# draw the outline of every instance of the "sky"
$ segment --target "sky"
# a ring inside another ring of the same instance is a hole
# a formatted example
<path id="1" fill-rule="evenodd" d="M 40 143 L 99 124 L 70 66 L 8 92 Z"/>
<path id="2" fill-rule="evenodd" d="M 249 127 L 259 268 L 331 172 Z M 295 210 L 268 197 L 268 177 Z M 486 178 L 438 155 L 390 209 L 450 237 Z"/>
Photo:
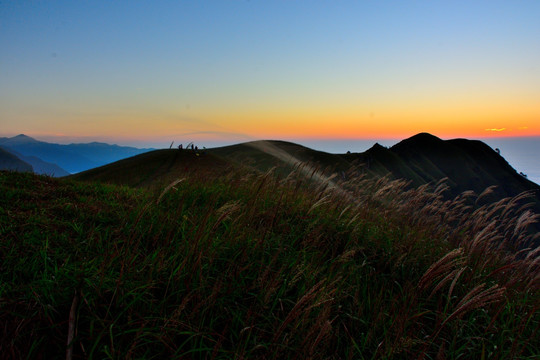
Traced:
<path id="1" fill-rule="evenodd" d="M 0 136 L 23 134 L 57 142 L 99 141 L 152 145 L 186 142 L 231 143 L 260 139 L 351 141 L 366 139 L 402 139 L 424 131 L 443 138 L 481 138 L 493 136 L 540 136 L 540 1 L 303 1 L 299 0 L 245 1 L 58 1 L 0 1 Z"/>

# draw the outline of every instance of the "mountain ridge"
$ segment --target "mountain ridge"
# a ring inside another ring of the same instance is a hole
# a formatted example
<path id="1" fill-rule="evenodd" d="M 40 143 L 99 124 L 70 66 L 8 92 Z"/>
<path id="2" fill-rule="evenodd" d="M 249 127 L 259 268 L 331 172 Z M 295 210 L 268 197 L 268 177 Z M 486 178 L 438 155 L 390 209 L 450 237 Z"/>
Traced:
<path id="1" fill-rule="evenodd" d="M 418 186 L 428 183 L 435 183 L 447 177 L 451 192 L 455 196 L 463 191 L 472 190 L 478 193 L 493 185 L 501 186 L 498 191 L 500 196 L 513 196 L 517 193 L 530 190 L 539 191 L 540 186 L 518 174 L 503 157 L 484 143 L 478 140 L 457 139 L 443 140 L 428 133 L 421 133 L 404 140 L 389 148 L 376 144 L 365 152 L 360 153 L 332 154 L 316 150 L 290 142 L 275 140 L 260 140 L 204 150 L 205 155 L 211 154 L 226 161 L 258 171 L 265 172 L 273 168 L 283 172 L 289 171 L 301 163 L 309 163 L 321 170 L 326 169 L 336 172 L 353 172 L 367 174 L 373 176 L 389 176 L 396 179 L 404 179 L 410 181 L 412 186 Z M 177 154 L 180 150 L 169 150 L 171 156 Z M 100 172 L 99 168 L 91 169 L 94 175 Z M 108 171 L 113 171 L 114 163 L 108 167 Z M 137 163 L 137 157 L 130 160 L 133 164 Z M 189 154 L 191 150 L 181 150 Z M 88 174 L 80 173 L 83 178 Z M 168 153 L 161 153 L 164 157 Z M 204 154 L 200 151 L 196 154 Z"/>
<path id="2" fill-rule="evenodd" d="M 66 145 L 45 142 L 37 140 L 24 134 L 21 134 L 10 138 L 6 137 L 0 138 L 0 144 L 7 149 L 19 153 L 24 156 L 35 157 L 47 163 L 53 164 L 63 169 L 69 173 L 75 173 L 97 167 L 128 157 L 149 151 L 154 149 L 140 149 L 132 147 L 113 145 L 98 142 L 84 143 L 74 143 Z"/>

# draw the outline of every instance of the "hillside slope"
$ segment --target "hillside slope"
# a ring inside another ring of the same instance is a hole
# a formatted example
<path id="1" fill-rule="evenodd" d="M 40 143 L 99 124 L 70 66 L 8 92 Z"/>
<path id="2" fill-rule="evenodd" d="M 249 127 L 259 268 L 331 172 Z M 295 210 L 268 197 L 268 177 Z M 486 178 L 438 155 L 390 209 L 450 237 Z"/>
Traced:
<path id="1" fill-rule="evenodd" d="M 335 171 L 347 171 L 351 166 L 351 164 L 338 155 L 328 153 L 311 149 L 294 143 L 274 140 L 261 140 L 217 148 L 209 149 L 209 152 L 229 161 L 235 162 L 263 172 L 267 171 L 274 167 L 281 171 L 286 173 L 297 167 L 301 163 L 309 163 L 312 167 L 322 170 L 327 169 Z"/>
<path id="2" fill-rule="evenodd" d="M 0 170 L 5 170 L 25 172 L 33 172 L 32 166 L 26 162 L 22 160 L 12 153 L 0 147 Z"/>
<path id="3" fill-rule="evenodd" d="M 447 196 L 454 197 L 466 191 L 471 190 L 479 194 L 489 187 L 493 186 L 491 200 L 512 196 L 528 191 L 533 192 L 535 199 L 540 202 L 540 186 L 534 183 L 517 173 L 502 156 L 481 141 L 461 139 L 443 140 L 426 133 L 422 133 L 402 141 L 388 149 L 377 144 L 366 152 L 355 154 L 342 155 L 350 161 L 354 160 L 361 164 L 360 168 L 367 172 L 379 176 L 389 176 L 395 179 L 404 179 L 410 181 L 414 187 L 430 183 L 434 184 L 445 178 L 450 188 Z"/>
<path id="4" fill-rule="evenodd" d="M 26 162 L 32 166 L 34 173 L 42 175 L 46 175 L 56 177 L 60 177 L 69 175 L 68 172 L 57 165 L 52 163 L 46 162 L 37 157 L 33 156 L 29 156 L 23 155 L 19 153 L 14 150 L 9 150 L 20 159 Z"/>
<path id="5" fill-rule="evenodd" d="M 472 215 L 458 203 L 447 203 L 428 194 L 404 192 L 383 181 L 364 182 L 348 196 L 336 188 L 311 186 L 299 177 L 286 182 L 280 177 L 252 172 L 235 178 L 215 167 L 220 160 L 210 155 L 203 160 L 188 152 L 157 151 L 142 159 L 159 165 L 143 170 L 169 174 L 189 162 L 206 176 L 191 174 L 169 191 L 134 188 L 0 171 L 0 324 L 0 353 L 4 359 L 65 357 L 67 339 L 72 338 L 73 358 L 302 359 L 434 359 L 442 353 L 458 358 L 529 359 L 539 353 L 538 327 L 540 322 L 538 258 L 507 254 L 496 241 L 501 235 L 506 243 L 521 236 L 519 212 L 509 217 L 499 217 L 505 206 Z M 136 163 L 123 162 L 126 182 L 137 170 Z M 113 166 L 109 175 L 119 175 Z"/>
<path id="6" fill-rule="evenodd" d="M 179 178 L 192 177 L 199 177 L 199 178 L 220 176 L 228 173 L 240 171 L 240 167 L 210 153 L 204 152 L 197 152 L 189 150 L 167 149 L 163 150 L 155 150 L 93 169 L 70 176 L 75 180 L 92 181 L 136 187 L 163 186 Z"/>

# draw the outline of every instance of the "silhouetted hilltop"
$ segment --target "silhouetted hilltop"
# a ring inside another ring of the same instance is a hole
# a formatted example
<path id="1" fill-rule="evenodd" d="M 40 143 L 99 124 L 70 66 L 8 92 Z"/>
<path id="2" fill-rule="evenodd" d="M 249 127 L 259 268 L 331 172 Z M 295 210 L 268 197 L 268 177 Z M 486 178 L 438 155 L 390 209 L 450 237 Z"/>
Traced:
<path id="1" fill-rule="evenodd" d="M 351 165 L 348 161 L 337 155 L 311 149 L 301 145 L 289 142 L 276 140 L 260 140 L 240 144 L 210 149 L 210 152 L 220 157 L 244 166 L 248 166 L 254 169 L 265 172 L 272 168 L 277 168 L 277 171 L 286 172 L 290 171 L 301 163 L 309 163 L 321 170 L 328 168 L 337 171 L 344 171 L 349 169 Z"/>
<path id="2" fill-rule="evenodd" d="M 514 196 L 524 191 L 539 191 L 540 187 L 517 173 L 502 156 L 481 141 L 464 139 L 442 140 L 430 134 L 422 133 L 402 141 L 387 150 L 395 155 L 389 162 L 389 155 L 381 156 L 371 152 L 376 161 L 385 166 L 393 177 L 411 180 L 413 185 L 420 185 L 431 182 L 435 182 L 447 177 L 453 196 L 469 189 L 479 193 L 491 186 L 496 186 L 495 193 L 498 197 Z"/>
<path id="3" fill-rule="evenodd" d="M 437 182 L 446 177 L 450 190 L 448 196 L 455 196 L 465 191 L 472 190 L 479 194 L 492 185 L 496 187 L 491 197 L 498 198 L 513 196 L 525 191 L 540 191 L 540 186 L 519 175 L 502 156 L 481 141 L 461 139 L 444 140 L 427 133 L 420 133 L 389 148 L 376 144 L 364 153 L 333 154 L 314 150 L 291 142 L 268 140 L 251 142 L 205 150 L 198 163 L 192 160 L 199 156 L 189 150 L 171 150 L 136 157 L 95 169 L 83 175 L 105 179 L 107 173 L 120 180 L 120 171 L 128 164 L 141 170 L 141 177 L 156 177 L 157 175 L 144 174 L 145 169 L 160 168 L 159 175 L 182 168 L 181 163 L 186 161 L 186 167 L 192 170 L 205 163 L 204 168 L 209 169 L 212 162 L 219 168 L 227 164 L 237 169 L 241 168 L 264 172 L 274 167 L 279 172 L 288 172 L 302 163 L 310 163 L 313 168 L 343 173 L 347 172 L 349 177 L 358 174 L 366 174 L 370 176 L 386 176 L 397 179 L 406 179 L 414 186 Z M 163 168 L 155 164 L 149 166 L 148 161 L 167 162 L 178 165 Z"/>
<path id="4" fill-rule="evenodd" d="M 28 136 L 23 134 L 19 134 L 19 135 L 10 138 L 4 137 L 0 138 L 0 143 L 5 146 L 10 146 L 10 147 L 14 146 L 30 144 L 35 143 L 33 144 L 40 142 Z"/>

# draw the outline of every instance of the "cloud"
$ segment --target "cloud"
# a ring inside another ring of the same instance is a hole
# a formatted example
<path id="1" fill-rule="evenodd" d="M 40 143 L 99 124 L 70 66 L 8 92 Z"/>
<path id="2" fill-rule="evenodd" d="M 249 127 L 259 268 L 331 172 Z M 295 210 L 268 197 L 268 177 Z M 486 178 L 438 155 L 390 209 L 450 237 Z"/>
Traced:
<path id="1" fill-rule="evenodd" d="M 489 129 L 485 129 L 485 131 L 498 132 L 506 131 L 508 129 L 504 128 L 491 128 Z"/>

